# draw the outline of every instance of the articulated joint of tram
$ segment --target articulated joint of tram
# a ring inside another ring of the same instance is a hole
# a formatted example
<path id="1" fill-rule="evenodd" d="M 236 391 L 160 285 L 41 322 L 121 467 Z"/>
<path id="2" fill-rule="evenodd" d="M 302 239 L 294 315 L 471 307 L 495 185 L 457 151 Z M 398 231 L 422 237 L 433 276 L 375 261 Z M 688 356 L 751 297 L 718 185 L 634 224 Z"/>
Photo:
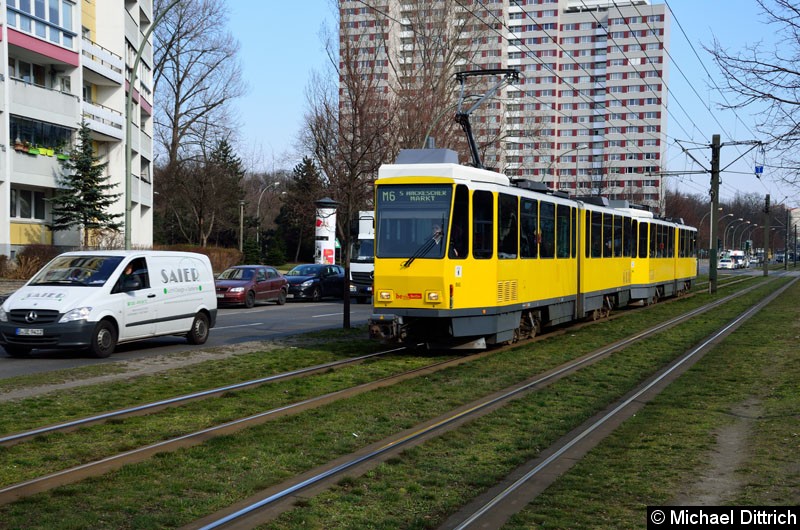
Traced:
<path id="1" fill-rule="evenodd" d="M 375 339 L 390 343 L 403 343 L 407 337 L 407 325 L 404 324 L 402 316 L 391 314 L 372 314 L 368 321 L 369 333 L 371 339 Z"/>

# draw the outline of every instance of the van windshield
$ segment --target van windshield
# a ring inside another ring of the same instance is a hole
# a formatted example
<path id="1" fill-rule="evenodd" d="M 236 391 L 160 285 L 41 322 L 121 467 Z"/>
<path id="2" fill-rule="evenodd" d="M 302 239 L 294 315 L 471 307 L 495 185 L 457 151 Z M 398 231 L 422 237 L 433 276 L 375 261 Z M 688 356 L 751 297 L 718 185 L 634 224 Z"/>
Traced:
<path id="1" fill-rule="evenodd" d="M 29 285 L 67 285 L 97 287 L 104 285 L 121 262 L 124 257 L 116 256 L 71 255 L 73 256 L 58 256 L 34 276 Z"/>

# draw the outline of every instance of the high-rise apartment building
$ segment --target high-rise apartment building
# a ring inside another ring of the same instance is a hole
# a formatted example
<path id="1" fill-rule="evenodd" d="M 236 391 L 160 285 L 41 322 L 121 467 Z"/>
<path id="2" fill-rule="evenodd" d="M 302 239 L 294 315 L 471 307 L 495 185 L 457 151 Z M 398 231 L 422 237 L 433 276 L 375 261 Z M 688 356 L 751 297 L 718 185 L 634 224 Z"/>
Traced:
<path id="1" fill-rule="evenodd" d="M 115 187 L 112 193 L 123 193 L 110 213 L 125 214 L 125 138 L 127 81 L 138 50 L 153 19 L 152 0 L 0 0 L 2 19 L 2 73 L 0 87 L 0 253 L 13 256 L 22 246 L 35 243 L 77 247 L 82 238 L 77 230 L 54 232 L 48 227 L 52 220 L 50 200 L 62 170 L 60 161 L 71 148 L 82 120 L 86 122 L 91 131 L 95 153 L 108 164 L 106 171 Z M 133 245 L 152 245 L 152 173 L 153 145 L 152 44 L 146 43 L 133 92 L 131 149 L 131 239 Z M 114 241 L 96 241 L 95 244 L 122 244 L 122 234 Z"/>
<path id="2" fill-rule="evenodd" d="M 448 5 L 456 13 L 448 18 L 460 25 L 458 38 L 448 37 L 453 46 L 464 46 L 461 60 L 453 65 L 454 70 L 516 68 L 521 79 L 500 92 L 499 119 L 503 124 L 491 130 L 503 139 L 485 156 L 485 166 L 500 169 L 510 176 L 540 181 L 574 195 L 601 195 L 614 199 L 626 199 L 661 211 L 663 204 L 662 170 L 665 151 L 668 40 L 669 27 L 665 6 L 642 0 L 371 0 L 340 2 L 342 40 L 366 33 L 375 44 L 374 59 L 399 66 L 408 61 L 436 60 L 409 52 L 422 27 L 434 20 L 438 10 Z M 391 84 L 396 67 L 383 69 L 387 84 Z M 450 78 L 454 72 L 441 72 Z"/>

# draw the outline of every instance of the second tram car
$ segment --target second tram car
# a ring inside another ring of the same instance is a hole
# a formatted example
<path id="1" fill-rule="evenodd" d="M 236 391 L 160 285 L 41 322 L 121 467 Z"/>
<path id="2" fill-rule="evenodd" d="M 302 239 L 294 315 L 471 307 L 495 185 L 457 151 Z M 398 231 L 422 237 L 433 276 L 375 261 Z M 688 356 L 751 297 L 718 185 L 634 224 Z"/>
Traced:
<path id="1" fill-rule="evenodd" d="M 375 240 L 374 313 L 370 320 L 370 334 L 375 338 L 410 344 L 425 343 L 430 347 L 479 348 L 535 335 L 543 327 L 579 319 L 604 317 L 611 309 L 637 301 L 651 303 L 665 296 L 673 296 L 691 289 L 696 273 L 695 247 L 696 229 L 676 220 L 658 219 L 650 212 L 629 207 L 624 200 L 618 206 L 598 197 L 572 199 L 525 181 L 513 182 L 501 173 L 457 164 L 457 153 L 446 149 L 402 151 L 397 163 L 382 166 L 375 184 L 376 232 Z"/>

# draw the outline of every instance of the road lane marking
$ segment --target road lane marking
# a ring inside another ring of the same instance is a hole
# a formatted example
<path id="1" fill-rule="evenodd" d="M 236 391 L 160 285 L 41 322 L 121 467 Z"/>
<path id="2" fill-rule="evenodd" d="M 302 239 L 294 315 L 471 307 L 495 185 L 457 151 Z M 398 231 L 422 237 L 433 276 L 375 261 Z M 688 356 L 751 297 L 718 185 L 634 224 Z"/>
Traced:
<path id="1" fill-rule="evenodd" d="M 247 324 L 228 326 L 216 326 L 213 328 L 214 330 L 227 329 L 243 327 L 249 327 L 256 326 L 264 324 L 265 323 L 250 323 L 252 324 Z"/>

